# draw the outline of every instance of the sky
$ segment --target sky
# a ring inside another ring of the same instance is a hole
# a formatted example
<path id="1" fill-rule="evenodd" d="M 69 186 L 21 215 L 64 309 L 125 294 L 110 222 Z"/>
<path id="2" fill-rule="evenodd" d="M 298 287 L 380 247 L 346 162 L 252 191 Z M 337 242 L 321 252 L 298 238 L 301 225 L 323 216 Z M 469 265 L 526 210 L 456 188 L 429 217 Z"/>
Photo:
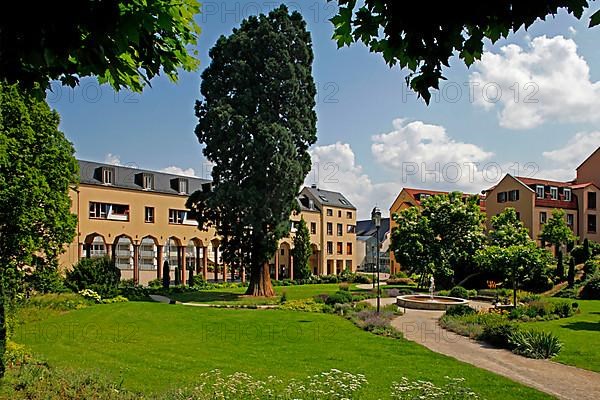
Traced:
<path id="1" fill-rule="evenodd" d="M 561 180 L 574 179 L 576 167 L 600 145 L 600 54 L 597 50 L 600 27 L 588 29 L 589 17 L 598 7 L 595 3 L 580 21 L 564 12 L 516 32 L 506 40 L 486 44 L 482 59 L 468 69 L 457 57 L 452 59 L 439 92 L 434 92 L 429 106 L 406 88 L 404 79 L 408 71 L 387 66 L 379 54 L 370 53 L 362 43 L 339 49 L 332 39 L 333 27 L 329 20 L 336 10 L 334 4 L 325 0 L 284 1 L 290 9 L 302 12 L 312 36 L 314 56 L 313 73 L 317 89 L 317 142 L 311 149 L 313 169 L 304 182 L 325 189 L 341 191 L 358 208 L 358 218 L 368 218 L 375 204 L 388 216 L 390 205 L 403 187 L 461 191 L 477 193 L 493 185 L 506 174 Z M 210 62 L 208 52 L 220 35 L 227 35 L 249 15 L 267 13 L 279 4 L 267 1 L 205 2 L 197 20 L 202 29 L 198 45 L 201 63 L 199 71 L 181 73 L 177 84 L 159 76 L 140 94 L 123 91 L 117 93 L 92 78 L 83 79 L 79 87 L 70 90 L 54 82 L 46 100 L 61 114 L 61 128 L 74 144 L 77 158 L 210 178 L 210 164 L 202 154 L 202 147 L 195 135 L 194 103 L 200 96 L 200 73 Z"/>

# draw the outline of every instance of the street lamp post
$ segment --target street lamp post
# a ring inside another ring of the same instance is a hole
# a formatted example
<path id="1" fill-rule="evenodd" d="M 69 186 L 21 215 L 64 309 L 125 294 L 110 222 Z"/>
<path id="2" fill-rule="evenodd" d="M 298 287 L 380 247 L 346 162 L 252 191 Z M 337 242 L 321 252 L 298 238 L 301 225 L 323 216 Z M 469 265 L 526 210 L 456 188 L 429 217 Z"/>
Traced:
<path id="1" fill-rule="evenodd" d="M 379 229 L 381 225 L 381 212 L 378 207 L 374 207 L 371 214 L 372 220 L 376 228 L 376 257 L 377 279 L 377 312 L 379 315 L 380 309 L 381 294 L 380 283 L 380 262 L 379 257 L 380 259 L 379 238 Z"/>
<path id="2" fill-rule="evenodd" d="M 372 288 L 375 289 L 375 261 L 375 247 L 373 246 L 371 246 L 371 259 L 372 277 Z"/>

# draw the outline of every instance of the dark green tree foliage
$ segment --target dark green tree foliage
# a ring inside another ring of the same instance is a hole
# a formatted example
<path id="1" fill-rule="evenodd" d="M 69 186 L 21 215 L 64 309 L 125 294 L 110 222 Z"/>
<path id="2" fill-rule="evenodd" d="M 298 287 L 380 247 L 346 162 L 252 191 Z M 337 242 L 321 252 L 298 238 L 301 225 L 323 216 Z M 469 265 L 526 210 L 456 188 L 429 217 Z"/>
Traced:
<path id="1" fill-rule="evenodd" d="M 308 279 L 312 274 L 310 266 L 310 256 L 312 255 L 312 251 L 309 231 L 305 221 L 302 217 L 298 224 L 293 243 L 292 255 L 294 260 L 294 279 Z"/>
<path id="2" fill-rule="evenodd" d="M 559 249 L 557 252 L 557 259 L 556 276 L 560 281 L 564 280 L 565 276 L 564 261 L 563 257 L 564 258 L 562 250 Z"/>
<path id="3" fill-rule="evenodd" d="M 418 273 L 422 275 L 433 274 L 438 287 L 450 286 L 452 282 L 457 282 L 475 271 L 475 267 L 473 258 L 476 252 L 483 245 L 485 238 L 483 227 L 484 216 L 477 202 L 477 196 L 463 198 L 463 194 L 459 192 L 454 192 L 447 195 L 440 195 L 427 198 L 421 202 L 421 210 L 415 207 L 408 208 L 393 216 L 397 225 L 392 233 L 392 239 L 391 248 L 394 252 L 396 258 L 410 273 Z"/>
<path id="4" fill-rule="evenodd" d="M 589 239 L 587 238 L 584 239 L 583 248 L 583 260 L 582 262 L 584 263 L 590 258 L 591 254 Z"/>
<path id="5" fill-rule="evenodd" d="M 526 29 L 538 19 L 545 20 L 547 16 L 556 14 L 560 8 L 580 19 L 589 5 L 588 0 L 535 0 L 521 1 L 513 0 L 470 2 L 436 2 L 434 6 L 427 2 L 411 3 L 409 9 L 404 2 L 393 0 L 337 0 L 340 6 L 339 11 L 331 20 L 334 25 L 334 38 L 339 47 L 361 41 L 375 53 L 380 53 L 389 66 L 398 65 L 409 70 L 406 80 L 408 86 L 429 102 L 431 88 L 439 89 L 439 81 L 444 79 L 443 68 L 450 66 L 450 59 L 455 53 L 468 66 L 482 57 L 484 41 L 489 40 L 493 43 L 522 28 Z M 591 16 L 590 27 L 600 23 L 600 10 Z"/>
<path id="6" fill-rule="evenodd" d="M 181 285 L 181 273 L 180 268 L 178 265 L 174 270 L 175 279 L 174 280 L 174 284 L 177 286 Z"/>
<path id="7" fill-rule="evenodd" d="M 573 287 L 574 286 L 575 278 L 575 262 L 574 258 L 570 258 L 568 274 L 567 280 L 568 278 L 568 283 L 569 287 Z"/>
<path id="8" fill-rule="evenodd" d="M 196 103 L 196 114 L 199 120 L 196 133 L 200 142 L 205 145 L 204 154 L 214 165 L 212 172 L 213 190 L 199 191 L 190 197 L 188 204 L 201 229 L 213 224 L 222 238 L 223 258 L 226 263 L 239 262 L 250 267 L 251 274 L 248 295 L 274 296 L 267 263 L 276 250 L 278 241 L 289 234 L 289 216 L 295 207 L 298 191 L 311 167 L 311 161 L 308 149 L 316 140 L 315 86 L 312 75 L 313 56 L 311 39 L 301 15 L 295 12 L 290 15 L 286 7 L 282 6 L 267 14 L 248 18 L 229 37 L 221 36 L 210 51 L 211 63 L 202 74 L 201 92 L 204 98 Z"/>
<path id="9" fill-rule="evenodd" d="M 531 242 L 528 230 L 518 218 L 514 208 L 507 208 L 498 215 L 491 218 L 491 229 L 489 233 L 489 241 L 491 245 L 503 247 L 507 247 L 515 245 L 525 245 Z"/>
<path id="10" fill-rule="evenodd" d="M 121 276 L 121 272 L 115 265 L 114 261 L 107 257 L 99 258 L 82 258 L 71 270 L 67 272 L 65 281 L 67 286 L 74 291 L 79 291 L 85 289 L 89 289 L 93 290 L 103 297 L 111 297 L 116 295 Z"/>
<path id="11" fill-rule="evenodd" d="M 33 264 L 33 258 L 36 253 L 38 260 L 47 266 L 63 251 L 63 245 L 73 239 L 77 219 L 70 211 L 69 187 L 77 183 L 78 173 L 73 146 L 58 129 L 59 121 L 58 114 L 50 109 L 47 104 L 21 91 L 15 85 L 0 84 L 0 378 L 4 373 L 4 354 L 6 339 L 6 312 L 15 296 L 23 290 L 23 268 Z"/>
<path id="12" fill-rule="evenodd" d="M 168 289 L 170 285 L 170 269 L 168 261 L 165 260 L 163 264 L 162 277 L 162 284 L 163 288 Z"/>
<path id="13" fill-rule="evenodd" d="M 50 80 L 59 79 L 66 85 L 73 87 L 78 84 L 80 77 L 97 76 L 100 83 L 107 83 L 117 90 L 125 87 L 138 92 L 154 77 L 162 72 L 175 82 L 179 68 L 189 71 L 196 69 L 199 63 L 194 53 L 190 54 L 188 48 L 196 45 L 200 29 L 193 19 L 200 7 L 197 0 L 183 0 L 175 2 L 168 0 L 102 0 L 80 0 L 69 2 L 63 8 L 51 2 L 41 2 L 32 9 L 31 4 L 23 2 L 13 4 L 10 12 L 0 12 L 0 78 L 12 83 L 17 82 L 32 89 L 37 83 L 42 90 L 48 86 Z M 14 16 L 27 14 L 27 24 Z"/>

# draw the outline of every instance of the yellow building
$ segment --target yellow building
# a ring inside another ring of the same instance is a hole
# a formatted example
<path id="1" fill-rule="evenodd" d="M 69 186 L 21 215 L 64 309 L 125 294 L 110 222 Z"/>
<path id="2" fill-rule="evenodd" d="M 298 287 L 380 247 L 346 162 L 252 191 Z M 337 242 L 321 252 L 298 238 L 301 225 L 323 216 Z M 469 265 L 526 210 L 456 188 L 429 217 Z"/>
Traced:
<path id="1" fill-rule="evenodd" d="M 544 225 L 554 209 L 564 209 L 566 221 L 580 241 L 586 239 L 600 242 L 600 232 L 597 225 L 600 214 L 598 207 L 598 197 L 600 193 L 600 148 L 597 148 L 576 170 L 576 176 L 574 180 L 565 182 L 525 177 L 518 177 L 508 174 L 495 186 L 487 190 L 487 224 L 490 229 L 491 218 L 509 206 L 515 209 L 520 219 L 528 229 L 532 238 L 538 240 Z"/>
<path id="2" fill-rule="evenodd" d="M 72 200 L 72 212 L 78 215 L 77 235 L 58 262 L 68 268 L 83 257 L 110 256 L 121 271 L 122 279 L 132 279 L 139 284 L 147 284 L 150 280 L 161 278 L 163 261 L 169 260 L 171 281 L 175 278 L 175 267 L 180 265 L 180 282 L 187 283 L 190 269 L 208 279 L 246 279 L 243 271 L 232 270 L 221 261 L 219 246 L 220 242 L 213 229 L 206 231 L 199 230 L 197 222 L 189 217 L 185 204 L 190 194 L 197 190 L 210 190 L 210 181 L 198 178 L 79 160 L 80 174 L 80 186 L 70 192 Z M 354 259 L 356 210 L 342 194 L 315 188 L 303 188 L 298 200 L 301 212 L 291 216 L 292 230 L 290 237 L 281 240 L 279 248 L 271 263 L 272 275 L 274 279 L 293 278 L 293 259 L 291 255 L 295 222 L 303 218 L 307 223 L 313 245 L 312 268 L 315 274 L 341 273 L 344 268 L 356 269 Z"/>

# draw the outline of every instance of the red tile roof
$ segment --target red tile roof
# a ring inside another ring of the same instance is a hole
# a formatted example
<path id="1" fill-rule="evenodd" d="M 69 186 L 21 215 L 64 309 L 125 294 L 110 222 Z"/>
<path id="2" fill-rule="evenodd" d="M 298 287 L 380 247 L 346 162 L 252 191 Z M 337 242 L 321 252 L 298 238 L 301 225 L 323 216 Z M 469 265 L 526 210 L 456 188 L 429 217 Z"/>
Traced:
<path id="1" fill-rule="evenodd" d="M 554 181 L 550 180 L 541 179 L 525 177 L 521 177 L 515 176 L 516 179 L 527 185 L 531 185 L 540 184 L 552 186 L 563 187 L 569 187 L 573 185 L 573 181 L 567 182 Z"/>
<path id="2" fill-rule="evenodd" d="M 591 185 L 595 185 L 591 182 L 588 182 L 584 183 L 580 183 L 572 185 L 571 188 L 576 189 L 584 188 L 589 186 Z"/>

